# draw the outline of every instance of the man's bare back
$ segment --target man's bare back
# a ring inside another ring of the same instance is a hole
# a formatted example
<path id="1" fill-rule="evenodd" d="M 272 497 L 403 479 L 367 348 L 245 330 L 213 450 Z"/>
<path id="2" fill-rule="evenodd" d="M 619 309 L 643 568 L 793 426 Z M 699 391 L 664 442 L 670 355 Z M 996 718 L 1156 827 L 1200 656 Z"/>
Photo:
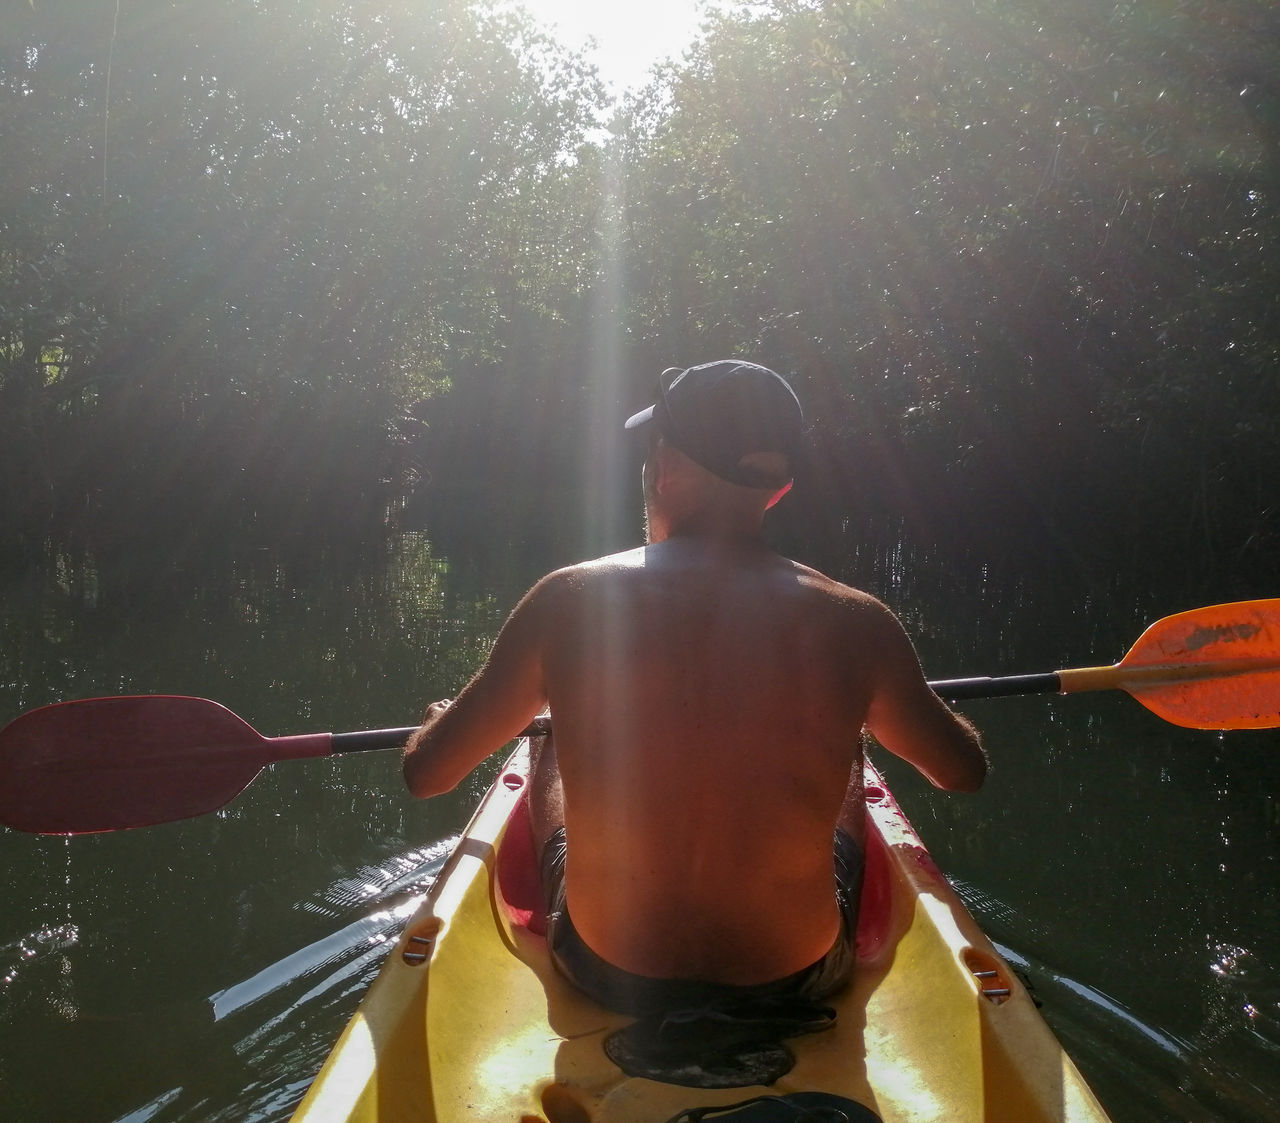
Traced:
<path id="1" fill-rule="evenodd" d="M 759 525 L 773 491 L 726 483 L 660 439 L 645 464 L 649 546 L 555 572 L 538 583 L 512 613 L 485 667 L 452 704 L 436 703 L 406 752 L 405 779 L 418 796 L 449 789 L 549 704 L 555 731 L 554 775 L 535 786 L 540 844 L 564 822 L 567 903 L 577 934 L 595 955 L 633 975 L 743 985 L 770 982 L 802 970 L 827 954 L 842 929 L 834 891 L 833 831 L 839 823 L 861 840 L 861 735 L 864 728 L 942 788 L 974 788 L 986 771 L 976 734 L 928 689 L 913 649 L 895 616 L 877 600 L 768 550 Z"/>
<path id="2" fill-rule="evenodd" d="M 537 591 L 546 639 L 544 670 L 564 788 L 570 910 L 583 940 L 609 962 L 637 974 L 750 984 L 772 980 L 804 968 L 828 952 L 840 928 L 834 893 L 832 836 L 855 762 L 870 699 L 871 665 L 884 615 L 877 603 L 752 543 L 733 545 L 678 538 L 555 574 Z"/>

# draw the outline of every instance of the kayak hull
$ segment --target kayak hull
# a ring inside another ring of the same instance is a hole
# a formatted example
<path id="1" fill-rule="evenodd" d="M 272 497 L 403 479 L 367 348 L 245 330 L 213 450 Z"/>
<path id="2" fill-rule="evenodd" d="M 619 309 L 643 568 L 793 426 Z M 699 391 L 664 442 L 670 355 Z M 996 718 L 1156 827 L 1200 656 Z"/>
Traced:
<path id="1" fill-rule="evenodd" d="M 848 989 L 828 1000 L 839 1012 L 834 1028 L 787 1042 L 797 1064 L 773 1085 L 703 1090 L 626 1075 L 604 1054 L 603 1039 L 632 1020 L 602 1008 L 569 986 L 552 967 L 543 936 L 527 805 L 528 745 L 522 742 L 495 782 L 294 1116 L 295 1123 L 326 1121 L 495 1121 L 565 1123 L 664 1121 L 695 1107 L 738 1103 L 755 1096 L 822 1090 L 854 1100 L 888 1123 L 979 1120 L 1020 1122 L 1106 1120 L 1105 1114 L 1020 983 L 944 879 L 873 767 L 867 765 L 868 839 L 855 977 Z"/>

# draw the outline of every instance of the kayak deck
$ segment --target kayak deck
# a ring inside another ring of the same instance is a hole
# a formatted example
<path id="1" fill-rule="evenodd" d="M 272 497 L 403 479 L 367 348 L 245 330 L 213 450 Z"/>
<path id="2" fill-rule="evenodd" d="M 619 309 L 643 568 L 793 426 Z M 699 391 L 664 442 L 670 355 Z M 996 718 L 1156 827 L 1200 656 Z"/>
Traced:
<path id="1" fill-rule="evenodd" d="M 534 850 L 527 817 L 528 744 L 522 742 L 498 777 L 294 1116 L 294 1121 L 510 1121 L 514 1123 L 660 1123 L 694 1107 L 738 1103 L 754 1096 L 821 1090 L 856 1100 L 888 1123 L 979 1120 L 1046 1121 L 1106 1120 L 1105 1114 L 1018 980 L 955 895 L 870 763 L 865 774 L 869 827 L 855 976 L 851 986 L 827 1001 L 839 1011 L 834 1028 L 786 1042 L 798 1061 L 775 1085 L 707 1090 L 627 1076 L 604 1054 L 603 1039 L 632 1019 L 599 1007 L 566 983 L 552 966 L 542 934 Z"/>

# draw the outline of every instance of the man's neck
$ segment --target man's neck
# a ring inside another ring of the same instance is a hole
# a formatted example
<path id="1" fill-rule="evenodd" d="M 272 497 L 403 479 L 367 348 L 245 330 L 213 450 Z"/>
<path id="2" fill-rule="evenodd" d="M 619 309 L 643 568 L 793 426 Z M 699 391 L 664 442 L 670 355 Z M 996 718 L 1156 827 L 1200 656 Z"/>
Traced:
<path id="1" fill-rule="evenodd" d="M 651 545 L 667 541 L 694 541 L 709 545 L 731 546 L 735 548 L 756 547 L 764 545 L 762 524 L 759 519 L 735 517 L 730 513 L 713 511 L 687 515 L 681 518 L 662 518 L 651 515 L 647 525 L 647 540 Z"/>

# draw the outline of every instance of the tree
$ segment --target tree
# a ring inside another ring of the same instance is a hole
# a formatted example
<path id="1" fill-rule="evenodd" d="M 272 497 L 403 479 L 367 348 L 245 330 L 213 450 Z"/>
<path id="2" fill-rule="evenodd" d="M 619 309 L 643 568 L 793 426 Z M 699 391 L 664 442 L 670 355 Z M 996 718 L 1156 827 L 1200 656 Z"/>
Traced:
<path id="1" fill-rule="evenodd" d="M 308 512 L 313 505 L 375 507 L 380 483 L 395 466 L 393 419 L 444 383 L 454 368 L 503 354 L 511 319 L 555 318 L 540 280 L 552 272 L 531 233 L 547 199 L 555 199 L 590 121 L 599 90 L 579 61 L 552 50 L 523 20 L 486 4 L 440 3 L 429 10 L 396 0 L 235 0 L 212 6 L 185 0 L 142 0 L 84 21 L 81 5 L 48 1 L 17 14 L 0 61 L 0 121 L 36 155 L 30 163 L 6 164 L 0 239 L 5 277 L 0 377 L 11 465 L 29 464 L 4 497 L 9 510 L 93 507 L 190 509 L 197 496 L 201 518 L 220 508 Z"/>
<path id="2" fill-rule="evenodd" d="M 1195 511 L 1259 507 L 1253 486 L 1244 505 L 1230 480 L 1254 482 L 1259 464 L 1275 465 L 1275 386 L 1243 375 L 1264 368 L 1274 349 L 1274 299 L 1268 231 L 1274 228 L 1274 58 L 1260 45 L 1277 18 L 1262 5 L 1143 4 L 911 0 L 893 5 L 779 1 L 739 6 L 716 18 L 693 60 L 636 107 L 626 130 L 632 303 L 638 335 L 676 339 L 684 353 L 747 351 L 797 374 L 806 384 L 828 478 L 848 508 L 850 481 L 875 480 L 888 512 L 914 513 L 931 539 L 959 531 L 971 537 L 1002 521 L 1074 550 L 1122 533 L 1142 504 L 1164 527 L 1184 525 Z M 1238 375 L 1217 378 L 1228 350 L 1249 353 Z M 1228 465 L 1221 449 L 1249 449 Z"/>

